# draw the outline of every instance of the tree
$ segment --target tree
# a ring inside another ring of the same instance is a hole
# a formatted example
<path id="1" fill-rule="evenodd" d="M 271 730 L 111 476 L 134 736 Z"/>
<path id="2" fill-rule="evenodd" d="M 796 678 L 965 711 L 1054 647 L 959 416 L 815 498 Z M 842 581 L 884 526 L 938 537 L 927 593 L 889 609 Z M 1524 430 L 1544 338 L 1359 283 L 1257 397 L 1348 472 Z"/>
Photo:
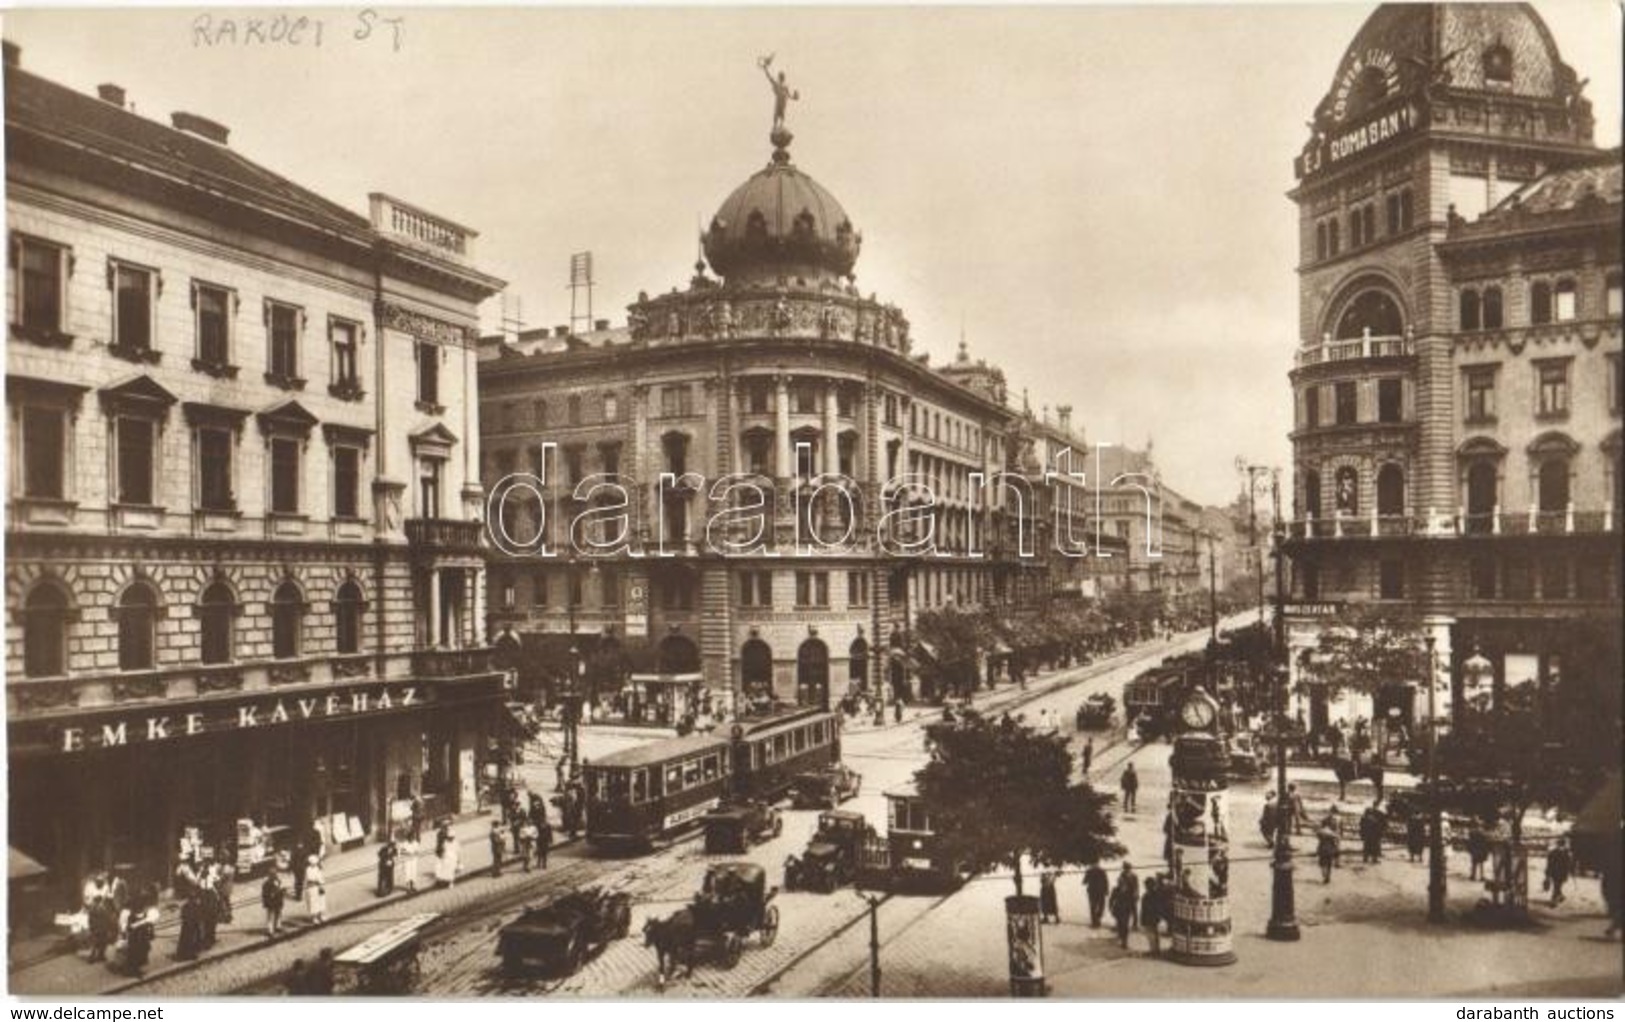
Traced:
<path id="1" fill-rule="evenodd" d="M 1063 738 L 1042 734 L 1009 720 L 993 721 L 968 711 L 958 723 L 936 723 L 926 729 L 933 750 L 931 761 L 915 774 L 916 784 L 947 858 L 980 873 L 998 866 L 1011 866 L 1017 894 L 1022 894 L 1022 862 L 1025 857 L 1040 865 L 1084 864 L 1123 854 L 1123 848 L 1114 839 L 1117 828 L 1108 809 L 1110 797 L 1097 791 L 1086 781 L 1071 783 L 1072 761 Z"/>
<path id="2" fill-rule="evenodd" d="M 991 631 L 982 614 L 950 607 L 922 612 L 916 618 L 914 630 L 917 639 L 931 647 L 933 661 L 922 666 L 922 673 L 932 680 L 940 693 L 956 692 L 966 695 L 974 691 L 981 657 L 991 645 Z"/>
<path id="3" fill-rule="evenodd" d="M 1324 631 L 1319 641 L 1320 658 L 1313 668 L 1308 683 L 1326 685 L 1328 696 L 1345 689 L 1369 695 L 1377 693 L 1385 685 L 1408 682 L 1429 683 L 1430 675 L 1423 631 L 1419 620 L 1413 615 L 1380 607 L 1350 604 L 1338 614 L 1333 628 Z"/>

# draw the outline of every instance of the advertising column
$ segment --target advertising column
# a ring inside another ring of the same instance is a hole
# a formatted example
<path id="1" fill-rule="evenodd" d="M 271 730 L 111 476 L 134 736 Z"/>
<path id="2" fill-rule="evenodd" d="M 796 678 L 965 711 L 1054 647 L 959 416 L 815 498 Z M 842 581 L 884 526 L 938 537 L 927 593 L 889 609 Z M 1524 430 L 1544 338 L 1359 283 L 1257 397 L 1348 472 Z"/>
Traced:
<path id="1" fill-rule="evenodd" d="M 1216 966 L 1235 962 L 1228 891 L 1228 750 L 1217 730 L 1217 703 L 1199 686 L 1181 708 L 1181 718 L 1188 732 L 1177 738 L 1171 760 L 1172 782 L 1166 825 L 1169 836 L 1170 881 L 1173 885 L 1170 959 L 1182 964 Z"/>

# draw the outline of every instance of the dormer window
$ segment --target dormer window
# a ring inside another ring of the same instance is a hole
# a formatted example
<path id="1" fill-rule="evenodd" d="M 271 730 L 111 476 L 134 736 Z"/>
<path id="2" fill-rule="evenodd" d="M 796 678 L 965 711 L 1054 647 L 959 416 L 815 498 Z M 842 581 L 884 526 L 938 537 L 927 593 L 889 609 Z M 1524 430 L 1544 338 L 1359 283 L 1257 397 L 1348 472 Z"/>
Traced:
<path id="1" fill-rule="evenodd" d="M 1498 42 L 1484 51 L 1482 58 L 1485 85 L 1507 87 L 1512 86 L 1513 76 L 1512 55 L 1510 49 Z"/>

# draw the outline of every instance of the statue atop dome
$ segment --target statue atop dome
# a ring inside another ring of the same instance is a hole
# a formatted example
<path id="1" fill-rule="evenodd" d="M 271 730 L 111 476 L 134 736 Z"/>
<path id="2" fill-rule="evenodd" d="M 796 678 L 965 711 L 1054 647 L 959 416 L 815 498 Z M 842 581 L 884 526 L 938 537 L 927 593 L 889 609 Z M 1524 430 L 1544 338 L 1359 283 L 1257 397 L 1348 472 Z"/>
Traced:
<path id="1" fill-rule="evenodd" d="M 799 92 L 793 90 L 787 85 L 785 73 L 781 70 L 775 79 L 771 70 L 774 54 L 758 58 L 758 65 L 762 70 L 774 94 L 773 133 L 785 132 L 785 118 L 788 101 L 799 100 Z"/>

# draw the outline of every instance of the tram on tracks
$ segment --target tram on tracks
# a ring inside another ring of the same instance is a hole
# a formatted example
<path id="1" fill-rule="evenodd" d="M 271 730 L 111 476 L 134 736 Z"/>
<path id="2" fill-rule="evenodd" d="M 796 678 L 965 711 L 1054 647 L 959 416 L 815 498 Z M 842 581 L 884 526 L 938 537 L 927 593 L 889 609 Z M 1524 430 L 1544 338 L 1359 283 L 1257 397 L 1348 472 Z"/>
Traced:
<path id="1" fill-rule="evenodd" d="M 697 825 L 708 812 L 729 800 L 771 801 L 783 795 L 797 775 L 840 761 L 840 723 L 838 714 L 811 707 L 790 707 L 738 719 L 726 733 L 698 734 L 661 740 L 607 756 L 584 765 L 588 845 L 594 848 L 641 851 Z"/>

